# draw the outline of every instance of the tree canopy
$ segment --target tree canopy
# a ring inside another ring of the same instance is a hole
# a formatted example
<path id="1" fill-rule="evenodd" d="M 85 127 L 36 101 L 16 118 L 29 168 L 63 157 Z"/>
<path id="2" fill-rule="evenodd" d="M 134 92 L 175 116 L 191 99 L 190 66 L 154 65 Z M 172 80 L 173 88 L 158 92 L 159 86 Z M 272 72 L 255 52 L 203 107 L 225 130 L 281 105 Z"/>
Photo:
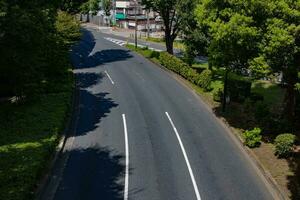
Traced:
<path id="1" fill-rule="evenodd" d="M 42 92 L 45 92 L 50 84 L 54 84 L 58 81 L 63 81 L 64 76 L 67 72 L 68 64 L 68 49 L 73 40 L 79 37 L 79 24 L 74 21 L 73 17 L 67 17 L 68 15 L 61 12 L 57 12 L 60 6 L 59 1 L 42 1 L 36 0 L 18 1 L 0 0 L 1 7 L 0 26 L 0 88 L 1 96 L 10 95 L 14 95 L 21 98 L 30 98 Z"/>
<path id="2" fill-rule="evenodd" d="M 300 1 L 286 0 L 270 0 L 262 1 L 258 0 L 244 1 L 240 0 L 232 1 L 208 0 L 200 0 L 195 12 L 199 29 L 208 30 L 209 40 L 208 53 L 210 62 L 215 66 L 222 67 L 238 72 L 242 69 L 246 69 L 250 71 L 253 76 L 257 78 L 267 76 L 279 72 L 284 74 L 284 82 L 287 86 L 285 104 L 285 112 L 291 120 L 295 112 L 295 93 L 299 80 L 298 74 L 300 70 L 300 49 L 299 45 L 300 25 Z"/>

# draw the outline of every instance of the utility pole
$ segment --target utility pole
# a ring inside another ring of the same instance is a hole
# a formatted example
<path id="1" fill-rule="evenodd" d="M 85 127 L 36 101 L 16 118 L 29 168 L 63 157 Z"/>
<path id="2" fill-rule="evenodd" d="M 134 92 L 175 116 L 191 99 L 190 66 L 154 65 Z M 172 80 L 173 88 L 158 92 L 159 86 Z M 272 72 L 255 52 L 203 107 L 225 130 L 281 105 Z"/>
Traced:
<path id="1" fill-rule="evenodd" d="M 100 11 L 102 10 L 103 6 L 103 0 L 101 0 L 99 3 L 99 13 L 98 11 L 99 19 L 99 32 L 101 28 L 101 12 Z"/>
<path id="2" fill-rule="evenodd" d="M 137 18 L 137 1 L 135 1 L 135 47 L 137 50 L 137 24 L 138 26 L 137 21 L 138 21 Z"/>
<path id="3" fill-rule="evenodd" d="M 113 0 L 113 26 L 116 25 L 116 0 Z"/>
<path id="4" fill-rule="evenodd" d="M 151 37 L 150 36 L 150 21 L 149 16 L 150 10 L 148 9 L 146 10 L 147 20 L 147 38 Z"/>

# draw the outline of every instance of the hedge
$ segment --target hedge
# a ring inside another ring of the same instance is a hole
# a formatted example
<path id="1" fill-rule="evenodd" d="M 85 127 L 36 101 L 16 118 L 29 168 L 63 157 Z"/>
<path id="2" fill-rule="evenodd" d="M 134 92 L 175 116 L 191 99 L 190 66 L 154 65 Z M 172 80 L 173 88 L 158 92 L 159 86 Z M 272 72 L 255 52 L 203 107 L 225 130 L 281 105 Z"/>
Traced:
<path id="1" fill-rule="evenodd" d="M 169 69 L 180 75 L 191 82 L 199 86 L 204 89 L 208 89 L 210 85 L 212 78 L 212 73 L 209 69 L 205 70 L 200 74 L 195 70 L 189 67 L 186 63 L 174 56 L 166 52 L 162 52 L 164 53 L 160 53 L 160 55 L 159 60 L 162 65 L 168 69 Z"/>

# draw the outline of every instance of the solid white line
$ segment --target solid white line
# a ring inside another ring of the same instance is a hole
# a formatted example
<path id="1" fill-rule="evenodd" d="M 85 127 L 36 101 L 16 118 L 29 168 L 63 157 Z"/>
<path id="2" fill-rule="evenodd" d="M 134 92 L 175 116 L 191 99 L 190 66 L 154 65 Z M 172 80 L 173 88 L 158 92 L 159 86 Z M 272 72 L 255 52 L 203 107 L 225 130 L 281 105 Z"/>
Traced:
<path id="1" fill-rule="evenodd" d="M 167 113 L 169 112 L 165 112 L 165 113 L 167 116 L 171 124 L 176 135 L 180 145 L 182 151 L 188 168 L 193 185 L 195 194 L 197 199 L 197 200 L 201 200 L 201 199 L 197 184 L 195 180 L 193 172 L 189 162 L 188 157 L 183 144 L 179 134 L 169 114 Z"/>
<path id="2" fill-rule="evenodd" d="M 128 200 L 128 194 L 129 178 L 129 152 L 128 139 L 127 126 L 126 122 L 126 118 L 125 114 L 122 114 L 123 121 L 124 127 L 125 143 L 125 153 L 126 157 L 125 166 L 126 167 L 125 172 L 125 177 L 124 194 L 124 200 Z"/>
<path id="3" fill-rule="evenodd" d="M 113 85 L 114 85 L 114 82 L 106 70 L 105 73 Z"/>

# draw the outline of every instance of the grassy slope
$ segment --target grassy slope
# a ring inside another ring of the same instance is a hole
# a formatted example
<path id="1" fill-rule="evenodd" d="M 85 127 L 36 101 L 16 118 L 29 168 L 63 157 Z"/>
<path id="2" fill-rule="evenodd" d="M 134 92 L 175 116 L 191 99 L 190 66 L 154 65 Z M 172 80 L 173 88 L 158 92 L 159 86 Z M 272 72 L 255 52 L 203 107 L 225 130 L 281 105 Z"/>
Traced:
<path id="1" fill-rule="evenodd" d="M 41 176 L 42 172 L 52 155 L 57 143 L 59 136 L 65 125 L 65 121 L 70 107 L 72 92 L 73 80 L 70 79 L 65 85 L 65 91 L 59 93 L 43 95 L 37 102 L 30 102 L 24 105 L 5 104 L 0 105 L 0 178 L 1 182 L 0 189 L 0 199 L 10 200 L 29 199 L 33 199 L 33 193 L 37 179 Z"/>

